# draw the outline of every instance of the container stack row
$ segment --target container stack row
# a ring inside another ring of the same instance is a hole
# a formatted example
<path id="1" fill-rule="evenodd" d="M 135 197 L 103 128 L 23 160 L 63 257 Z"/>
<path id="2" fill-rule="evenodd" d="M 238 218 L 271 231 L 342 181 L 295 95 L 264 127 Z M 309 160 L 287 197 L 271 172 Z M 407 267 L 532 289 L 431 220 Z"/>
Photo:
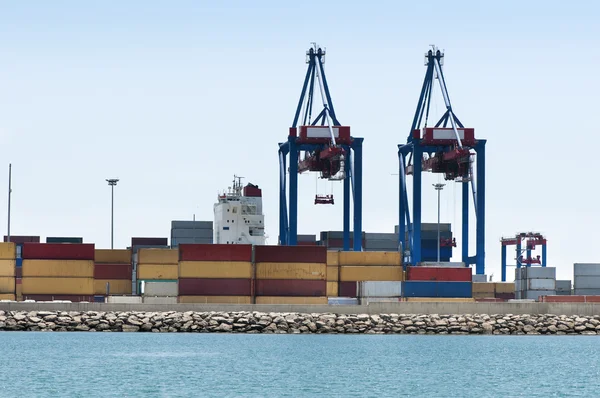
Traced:
<path id="1" fill-rule="evenodd" d="M 0 243 L 0 300 L 9 300 L 14 301 L 16 298 L 16 245 L 13 243 Z"/>
<path id="2" fill-rule="evenodd" d="M 146 248 L 169 248 L 168 243 L 168 238 L 156 237 L 133 237 L 131 240 L 131 247 L 129 248 L 132 252 L 132 294 L 137 295 L 140 293 L 139 288 L 140 284 L 138 278 L 138 250 Z"/>
<path id="3" fill-rule="evenodd" d="M 440 300 L 441 299 L 472 299 L 472 270 L 468 267 L 440 267 L 414 266 L 412 267 L 407 267 L 406 276 L 406 280 L 403 285 L 403 296 L 407 298 L 407 301 L 422 301 L 423 298 Z"/>
<path id="4" fill-rule="evenodd" d="M 164 248 L 142 248 L 138 250 L 137 278 L 139 291 L 143 297 L 144 303 L 165 304 L 176 303 L 178 294 L 179 262 L 179 251 L 176 249 Z"/>
<path id="5" fill-rule="evenodd" d="M 516 299 L 521 299 L 538 300 L 539 297 L 549 295 L 556 295 L 556 268 L 552 267 L 523 267 L 515 269 L 515 291 Z"/>
<path id="6" fill-rule="evenodd" d="M 132 291 L 132 255 L 131 250 L 125 249 L 96 249 L 94 263 L 94 289 L 95 301 L 103 301 L 102 298 L 109 295 L 131 295 Z"/>
<path id="7" fill-rule="evenodd" d="M 22 295 L 25 300 L 45 301 L 62 300 L 69 300 L 73 302 L 86 301 L 92 301 L 94 293 L 94 269 L 95 249 L 94 244 L 56 244 L 24 243 L 22 250 L 23 263 L 22 268 Z"/>
<path id="8" fill-rule="evenodd" d="M 600 295 L 600 264 L 586 263 L 574 263 L 574 295 Z"/>
<path id="9" fill-rule="evenodd" d="M 23 265 L 22 253 L 23 243 L 40 243 L 40 236 L 20 236 L 10 235 L 10 242 L 15 244 L 16 253 L 15 266 L 15 298 L 18 302 L 23 300 L 22 291 L 22 263 Z M 4 235 L 4 242 L 9 242 L 8 236 Z"/>
<path id="10" fill-rule="evenodd" d="M 172 221 L 171 226 L 171 247 L 176 247 L 180 244 L 213 244 L 213 221 Z"/>
<path id="11" fill-rule="evenodd" d="M 515 283 L 509 282 L 473 282 L 473 298 L 477 301 L 507 301 L 505 300 L 515 299 Z"/>

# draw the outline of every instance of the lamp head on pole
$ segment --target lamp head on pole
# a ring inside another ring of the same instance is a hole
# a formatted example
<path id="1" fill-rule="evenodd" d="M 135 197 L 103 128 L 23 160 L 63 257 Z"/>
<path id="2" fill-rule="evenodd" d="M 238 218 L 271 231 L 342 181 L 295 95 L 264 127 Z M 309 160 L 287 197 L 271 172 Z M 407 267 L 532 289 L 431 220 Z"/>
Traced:
<path id="1" fill-rule="evenodd" d="M 109 186 L 116 186 L 118 181 L 120 180 L 118 179 L 106 179 L 106 182 L 107 180 Z"/>
<path id="2" fill-rule="evenodd" d="M 432 184 L 436 190 L 440 191 L 441 190 L 442 190 L 445 185 L 446 184 L 437 183 L 436 184 Z"/>

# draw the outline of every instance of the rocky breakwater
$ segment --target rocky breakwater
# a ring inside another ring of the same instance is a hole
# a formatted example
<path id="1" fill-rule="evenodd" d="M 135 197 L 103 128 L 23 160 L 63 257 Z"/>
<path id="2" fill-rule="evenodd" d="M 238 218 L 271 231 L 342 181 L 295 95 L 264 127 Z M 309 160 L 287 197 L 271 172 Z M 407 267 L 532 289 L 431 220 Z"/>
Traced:
<path id="1" fill-rule="evenodd" d="M 365 314 L 347 315 L 328 313 L 318 314 L 242 312 L 69 312 L 53 311 L 11 312 L 0 311 L 0 331 L 76 331 L 145 332 L 250 333 L 294 334 L 311 333 L 356 334 L 490 334 L 498 335 L 565 334 L 600 335 L 600 316 L 528 315 L 425 315 L 391 314 L 369 315 Z"/>

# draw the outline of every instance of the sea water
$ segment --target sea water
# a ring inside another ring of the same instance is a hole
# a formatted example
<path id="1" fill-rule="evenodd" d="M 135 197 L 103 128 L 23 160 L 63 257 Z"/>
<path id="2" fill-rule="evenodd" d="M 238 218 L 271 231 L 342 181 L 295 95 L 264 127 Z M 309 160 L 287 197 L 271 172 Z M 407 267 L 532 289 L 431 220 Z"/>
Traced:
<path id="1" fill-rule="evenodd" d="M 312 397 L 318 394 L 327 397 L 595 397 L 600 396 L 600 336 L 422 336 L 400 335 L 297 335 L 117 333 L 53 332 L 1 332 L 0 397 Z"/>

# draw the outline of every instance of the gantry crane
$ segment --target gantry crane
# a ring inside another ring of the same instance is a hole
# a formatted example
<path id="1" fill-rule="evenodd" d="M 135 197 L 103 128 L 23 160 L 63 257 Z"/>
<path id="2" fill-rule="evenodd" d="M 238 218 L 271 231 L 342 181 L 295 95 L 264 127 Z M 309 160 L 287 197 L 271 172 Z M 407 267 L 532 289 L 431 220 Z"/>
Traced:
<path id="1" fill-rule="evenodd" d="M 426 73 L 416 111 L 406 143 L 398 146 L 400 191 L 399 210 L 399 242 L 405 253 L 405 264 L 416 265 L 421 261 L 421 226 L 422 172 L 427 171 L 444 174 L 445 179 L 462 184 L 462 261 L 467 265 L 476 264 L 476 274 L 484 274 L 485 204 L 485 148 L 486 140 L 476 139 L 472 128 L 465 128 L 456 115 L 451 104 L 442 68 L 445 54 L 433 46 L 425 55 Z M 438 80 L 446 108 L 446 111 L 435 125 L 429 126 L 429 113 L 434 80 Z M 469 184 L 471 185 L 476 218 L 476 255 L 469 258 Z M 412 228 L 407 189 L 407 175 L 412 175 L 413 186 L 412 195 Z M 473 165 L 476 153 L 476 174 L 473 173 Z M 408 228 L 408 240 L 405 240 L 405 233 Z"/>
<path id="2" fill-rule="evenodd" d="M 318 172 L 321 178 L 333 181 L 343 181 L 343 232 L 344 250 L 350 250 L 350 202 L 351 196 L 353 201 L 353 251 L 362 251 L 362 148 L 363 138 L 351 137 L 350 127 L 341 125 L 336 115 L 324 71 L 325 50 L 313 43 L 312 47 L 306 52 L 306 61 L 308 67 L 294 119 L 286 142 L 279 144 L 280 182 L 280 208 L 279 245 L 297 245 L 298 174 L 305 172 Z M 312 120 L 316 85 L 318 85 L 323 108 Z M 333 195 L 317 195 L 315 197 L 315 204 L 334 204 Z M 289 212 L 287 200 L 286 158 L 289 154 Z"/>
<path id="3" fill-rule="evenodd" d="M 507 264 L 507 246 L 516 245 L 516 268 L 527 267 L 534 265 L 540 265 L 545 268 L 547 263 L 546 252 L 547 240 L 541 233 L 528 232 L 526 233 L 519 233 L 514 236 L 516 237 L 505 238 L 501 238 L 501 278 L 502 282 L 506 282 Z M 536 246 L 541 246 L 542 252 L 541 256 L 532 257 L 532 251 L 536 249 Z M 523 242 L 525 239 L 525 248 L 523 248 Z M 522 257 L 525 252 L 526 258 Z"/>

